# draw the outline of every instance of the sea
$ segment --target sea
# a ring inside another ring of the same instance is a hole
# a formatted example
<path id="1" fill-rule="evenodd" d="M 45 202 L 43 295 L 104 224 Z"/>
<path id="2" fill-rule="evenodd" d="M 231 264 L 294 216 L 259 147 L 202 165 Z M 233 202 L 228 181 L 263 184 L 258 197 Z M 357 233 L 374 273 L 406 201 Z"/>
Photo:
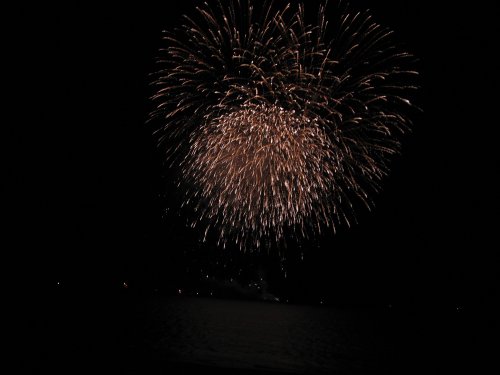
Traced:
<path id="1" fill-rule="evenodd" d="M 432 308 L 414 310 L 392 306 L 369 306 L 347 307 L 290 304 L 277 302 L 170 296 L 131 297 L 123 295 L 110 297 L 74 296 L 37 298 L 21 320 L 25 323 L 16 328 L 21 356 L 18 363 L 22 373 L 182 374 L 187 373 L 250 374 L 407 374 L 454 373 L 470 366 L 474 336 L 465 322 L 464 311 L 433 312 Z"/>

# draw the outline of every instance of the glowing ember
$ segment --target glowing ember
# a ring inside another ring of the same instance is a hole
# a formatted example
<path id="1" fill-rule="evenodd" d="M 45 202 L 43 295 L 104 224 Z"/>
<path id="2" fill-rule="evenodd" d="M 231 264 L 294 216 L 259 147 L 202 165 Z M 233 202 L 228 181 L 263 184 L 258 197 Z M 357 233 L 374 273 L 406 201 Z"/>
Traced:
<path id="1" fill-rule="evenodd" d="M 357 200 L 370 207 L 370 195 L 378 189 L 381 178 L 388 172 L 387 159 L 399 149 L 398 137 L 411 123 L 403 110 L 411 105 L 408 96 L 415 71 L 403 67 L 412 64 L 411 56 L 398 50 L 390 41 L 390 31 L 374 23 L 368 13 L 350 14 L 346 8 L 339 8 L 339 14 L 332 26 L 334 36 L 328 42 L 324 6 L 320 7 L 317 25 L 305 24 L 303 4 L 278 9 L 270 2 L 258 13 L 250 1 L 226 1 L 212 10 L 207 4 L 198 9 L 200 19 L 185 18 L 185 23 L 177 33 L 164 37 L 167 44 L 160 61 L 162 67 L 155 82 L 157 90 L 153 99 L 158 105 L 151 118 L 161 118 L 160 143 L 166 146 L 167 157 L 181 166 L 180 183 L 186 193 L 184 202 L 196 211 L 192 225 L 205 225 L 205 235 L 211 227 L 216 230 L 220 242 L 234 241 L 243 249 L 260 245 L 263 239 L 279 242 L 289 234 L 299 237 L 317 233 L 325 226 L 334 228 L 339 223 L 349 224 L 353 216 L 353 201 Z"/>

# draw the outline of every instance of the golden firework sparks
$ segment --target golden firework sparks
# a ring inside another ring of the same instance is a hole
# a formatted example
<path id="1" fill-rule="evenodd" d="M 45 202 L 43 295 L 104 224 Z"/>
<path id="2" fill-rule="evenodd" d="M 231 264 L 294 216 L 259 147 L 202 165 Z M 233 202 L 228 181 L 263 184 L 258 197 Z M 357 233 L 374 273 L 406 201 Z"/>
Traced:
<path id="1" fill-rule="evenodd" d="M 412 124 L 405 111 L 412 105 L 409 98 L 415 73 L 411 68 L 413 57 L 399 50 L 391 41 L 391 31 L 373 22 L 369 13 L 350 13 L 346 6 L 338 5 L 338 16 L 328 31 L 324 5 L 320 6 L 316 25 L 306 24 L 303 4 L 279 8 L 269 1 L 256 10 L 252 0 L 220 2 L 212 9 L 207 3 L 198 8 L 198 18 L 185 17 L 183 27 L 164 37 L 167 48 L 161 51 L 161 68 L 156 76 L 153 118 L 159 119 L 160 144 L 166 144 L 167 156 L 181 165 L 181 179 L 187 183 L 185 203 L 193 206 L 196 213 L 193 224 L 204 223 L 206 230 L 215 229 L 221 242 L 235 241 L 243 248 L 259 244 L 263 238 L 281 241 L 287 231 L 299 236 L 317 233 L 325 226 L 334 228 L 339 223 L 349 224 L 353 217 L 353 201 L 358 200 L 371 207 L 370 195 L 377 190 L 382 177 L 388 172 L 387 158 L 399 150 L 399 135 Z"/>

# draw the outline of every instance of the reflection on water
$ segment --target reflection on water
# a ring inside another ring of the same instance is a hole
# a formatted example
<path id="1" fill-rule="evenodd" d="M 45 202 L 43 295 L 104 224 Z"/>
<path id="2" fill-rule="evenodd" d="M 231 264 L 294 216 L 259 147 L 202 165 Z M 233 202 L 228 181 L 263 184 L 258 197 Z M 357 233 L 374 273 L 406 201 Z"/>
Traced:
<path id="1" fill-rule="evenodd" d="M 491 319 L 480 318 L 465 311 L 409 308 L 343 308 L 296 305 L 266 302 L 206 298 L 153 296 L 135 297 L 126 293 L 120 296 L 95 296 L 57 295 L 50 298 L 45 295 L 25 300 L 18 335 L 22 342 L 23 364 L 39 373 L 60 369 L 62 373 L 74 373 L 75 367 L 86 369 L 85 373 L 104 372 L 108 374 L 160 374 L 206 372 L 215 368 L 222 374 L 249 374 L 262 375 L 270 373 L 390 374 L 454 373 L 467 365 L 475 370 L 482 362 L 471 359 L 483 353 L 489 353 L 478 339 L 478 323 L 487 332 Z"/>
<path id="2" fill-rule="evenodd" d="M 383 360 L 388 351 L 379 335 L 377 324 L 377 314 L 372 310 L 354 311 L 320 307 L 290 305 L 249 301 L 233 301 L 198 298 L 180 298 L 174 299 L 157 300 L 137 315 L 133 325 L 136 330 L 134 337 L 129 336 L 128 351 L 133 355 L 147 356 L 156 359 L 232 368 L 269 369 L 291 372 L 328 372 L 333 369 L 339 370 L 370 371 L 380 369 L 384 366 Z"/>

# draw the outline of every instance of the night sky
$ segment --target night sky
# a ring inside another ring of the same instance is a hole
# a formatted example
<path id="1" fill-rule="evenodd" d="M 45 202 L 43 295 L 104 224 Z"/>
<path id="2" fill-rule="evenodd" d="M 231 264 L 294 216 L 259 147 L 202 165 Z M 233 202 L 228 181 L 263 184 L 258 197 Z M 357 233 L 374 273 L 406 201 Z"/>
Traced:
<path id="1" fill-rule="evenodd" d="M 146 120 L 151 107 L 149 82 L 163 29 L 172 29 L 195 2 L 188 0 L 175 7 L 168 0 L 161 4 L 131 3 L 113 7 L 100 5 L 22 6 L 12 12 L 21 22 L 13 26 L 14 63 L 21 68 L 14 93 L 21 105 L 9 126 L 7 184 L 9 188 L 7 234 L 13 237 L 5 252 L 13 254 L 16 267 L 14 282 L 30 293 L 41 294 L 63 287 L 76 293 L 119 293 L 125 281 L 132 293 L 147 294 L 156 290 L 169 294 L 180 288 L 198 290 L 200 276 L 209 273 L 221 281 L 232 277 L 242 270 L 241 283 L 265 275 L 271 292 L 295 302 L 342 304 L 381 304 L 431 306 L 448 309 L 485 307 L 493 304 L 498 292 L 498 265 L 495 261 L 498 191 L 493 182 L 498 173 L 498 160 L 493 133 L 496 126 L 497 60 L 493 56 L 498 25 L 489 20 L 493 12 L 477 3 L 441 9 L 421 1 L 351 1 L 355 9 L 371 8 L 376 20 L 395 30 L 397 39 L 420 59 L 421 89 L 415 99 L 424 112 L 414 114 L 415 129 L 403 139 L 402 155 L 395 158 L 382 192 L 375 197 L 375 210 L 358 212 L 358 225 L 296 245 L 292 243 L 284 265 L 275 255 L 244 255 L 199 243 L 200 233 L 185 226 L 186 217 L 176 212 L 180 194 L 173 189 L 174 172 L 166 168 Z"/>

